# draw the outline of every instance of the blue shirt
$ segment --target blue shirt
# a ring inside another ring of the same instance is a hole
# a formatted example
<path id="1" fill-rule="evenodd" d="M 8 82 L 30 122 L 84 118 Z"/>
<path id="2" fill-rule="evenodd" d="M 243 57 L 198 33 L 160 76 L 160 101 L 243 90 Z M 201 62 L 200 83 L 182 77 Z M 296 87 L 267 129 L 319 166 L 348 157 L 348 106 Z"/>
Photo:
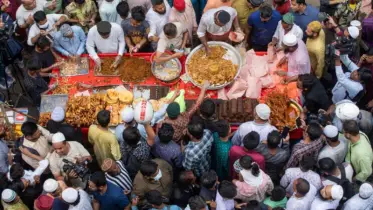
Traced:
<path id="1" fill-rule="evenodd" d="M 248 25 L 252 28 L 251 31 L 251 36 L 252 44 L 254 45 L 267 46 L 272 40 L 272 38 L 276 30 L 278 23 L 282 18 L 280 13 L 278 11 L 274 10 L 273 9 L 272 17 L 266 22 L 261 21 L 260 15 L 260 11 L 259 10 L 254 12 L 249 16 L 248 21 Z"/>
<path id="2" fill-rule="evenodd" d="M 304 41 L 306 37 L 306 33 L 305 32 L 309 23 L 313 21 L 317 21 L 319 20 L 318 18 L 319 10 L 316 8 L 308 4 L 304 12 L 302 13 L 295 12 L 291 11 L 294 16 L 294 20 L 295 24 L 299 26 L 303 31 L 303 39 Z"/>
<path id="3" fill-rule="evenodd" d="M 167 144 L 161 143 L 159 138 L 157 135 L 155 138 L 155 143 L 152 148 L 152 153 L 156 158 L 160 158 L 166 161 L 174 168 L 181 168 L 182 166 L 183 155 L 181 151 L 180 145 L 176 143 L 173 141 L 168 142 Z"/>
<path id="4" fill-rule="evenodd" d="M 69 204 L 68 204 L 64 202 L 59 198 L 54 198 L 53 203 L 52 209 L 55 210 L 68 210 L 69 208 Z"/>
<path id="5" fill-rule="evenodd" d="M 101 194 L 97 191 L 92 193 L 94 197 L 94 199 L 98 201 L 100 205 L 100 210 L 105 210 L 110 209 L 108 210 L 123 209 L 129 205 L 129 201 L 127 197 L 124 194 L 123 190 L 119 187 L 109 182 L 107 182 L 107 191 L 103 194 Z"/>
<path id="6" fill-rule="evenodd" d="M 63 36 L 61 32 L 59 31 L 54 34 L 53 41 L 53 45 L 56 50 L 60 53 L 66 56 L 79 55 L 83 54 L 85 49 L 86 37 L 86 36 L 82 28 L 78 26 L 72 26 L 73 34 L 73 38 L 68 38 Z"/>
<path id="7" fill-rule="evenodd" d="M 4 140 L 0 140 L 0 172 L 4 173 L 8 172 L 8 165 L 9 167 L 8 158 L 8 153 L 9 149 L 5 141 Z"/>

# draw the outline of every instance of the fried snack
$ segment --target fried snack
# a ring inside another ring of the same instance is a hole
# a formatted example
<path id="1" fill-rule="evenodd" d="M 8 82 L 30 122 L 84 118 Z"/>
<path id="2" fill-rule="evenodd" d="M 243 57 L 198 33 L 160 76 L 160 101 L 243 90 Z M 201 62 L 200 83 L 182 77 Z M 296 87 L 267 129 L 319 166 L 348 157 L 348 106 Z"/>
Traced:
<path id="1" fill-rule="evenodd" d="M 51 114 L 50 112 L 46 112 L 44 113 L 40 113 L 38 124 L 39 124 L 44 127 L 45 127 L 47 123 L 51 118 Z"/>
<path id="2" fill-rule="evenodd" d="M 131 82 L 135 83 L 143 81 L 152 75 L 151 70 L 151 63 L 142 58 L 131 57 L 127 58 L 127 56 L 122 63 L 124 64 L 119 67 L 118 66 L 120 78 L 124 82 Z"/>
<path id="3" fill-rule="evenodd" d="M 119 102 L 122 104 L 128 104 L 128 105 L 132 103 L 133 101 L 134 96 L 133 96 L 132 92 L 125 90 L 126 91 L 121 91 L 117 92 L 119 93 Z"/>
<path id="4" fill-rule="evenodd" d="M 77 85 L 75 84 L 69 84 L 68 78 L 64 77 L 60 82 L 59 80 L 59 83 L 55 89 L 51 91 L 51 94 L 68 94 L 72 88 L 73 88 Z"/>
<path id="5" fill-rule="evenodd" d="M 60 69 L 61 76 L 62 75 L 75 75 L 79 74 L 79 69 L 83 70 L 87 70 L 89 69 L 88 60 L 87 58 L 81 58 L 79 63 L 73 60 L 65 60 L 63 64 Z"/>
<path id="6" fill-rule="evenodd" d="M 287 93 L 282 92 L 277 90 L 275 90 L 268 94 L 265 99 L 265 103 L 270 107 L 271 111 L 270 120 L 271 124 L 275 126 L 280 130 L 282 130 L 285 126 L 289 126 L 289 120 L 290 120 L 287 113 L 289 99 L 288 98 Z"/>
<path id="7" fill-rule="evenodd" d="M 224 59 L 223 57 L 226 53 L 226 49 L 220 46 L 210 47 L 212 53 L 208 56 L 206 56 L 205 52 L 201 49 L 192 55 L 190 62 L 186 65 L 188 65 L 188 74 L 197 84 L 202 85 L 206 79 L 210 82 L 211 86 L 215 86 L 222 85 L 233 80 L 238 70 L 238 66 L 232 63 L 232 61 Z"/>
<path id="8" fill-rule="evenodd" d="M 111 67 L 115 60 L 115 57 L 104 57 L 106 58 L 101 58 L 102 63 L 101 67 L 101 71 L 95 71 L 95 74 L 100 75 L 118 75 L 118 69 L 123 68 L 123 62 L 121 62 L 117 68 L 113 68 Z"/>

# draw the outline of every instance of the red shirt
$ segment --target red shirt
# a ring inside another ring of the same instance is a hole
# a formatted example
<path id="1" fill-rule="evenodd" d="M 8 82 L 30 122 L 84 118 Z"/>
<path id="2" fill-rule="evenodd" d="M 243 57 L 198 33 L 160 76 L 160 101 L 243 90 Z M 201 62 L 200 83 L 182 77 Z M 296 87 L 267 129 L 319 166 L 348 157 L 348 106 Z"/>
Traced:
<path id="1" fill-rule="evenodd" d="M 290 8 L 290 1 L 288 0 L 286 2 L 281 5 L 277 4 L 273 1 L 273 5 L 276 10 L 282 15 L 283 15 L 289 12 Z"/>
<path id="2" fill-rule="evenodd" d="M 243 156 L 245 155 L 250 156 L 253 160 L 255 162 L 258 164 L 261 170 L 265 171 L 265 161 L 264 156 L 257 152 L 253 150 L 247 150 L 243 147 L 239 146 L 232 146 L 229 152 L 229 162 L 230 174 L 232 178 L 233 179 L 234 179 L 238 178 L 236 173 L 233 167 L 234 162 L 239 159 Z"/>

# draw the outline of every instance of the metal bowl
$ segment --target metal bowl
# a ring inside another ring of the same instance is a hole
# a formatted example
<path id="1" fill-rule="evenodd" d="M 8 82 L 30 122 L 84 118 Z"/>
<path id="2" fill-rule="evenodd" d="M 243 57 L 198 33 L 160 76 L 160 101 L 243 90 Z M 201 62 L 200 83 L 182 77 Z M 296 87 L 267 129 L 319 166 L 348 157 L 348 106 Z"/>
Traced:
<path id="1" fill-rule="evenodd" d="M 223 88 L 228 85 L 230 84 L 236 79 L 240 72 L 242 64 L 242 60 L 240 55 L 238 51 L 232 46 L 224 42 L 211 41 L 207 43 L 210 46 L 221 46 L 227 50 L 227 52 L 225 56 L 227 56 L 231 59 L 232 63 L 237 65 L 238 67 L 237 72 L 233 80 L 220 85 L 212 85 L 207 88 L 207 89 L 211 90 L 215 90 Z M 194 81 L 190 75 L 188 69 L 188 65 L 193 54 L 200 50 L 204 47 L 203 46 L 202 44 L 192 50 L 190 54 L 188 56 L 185 63 L 185 70 L 189 77 L 191 82 L 196 86 L 201 88 L 202 86 Z"/>
<path id="2" fill-rule="evenodd" d="M 153 76 L 160 80 L 166 82 L 174 81 L 175 79 L 179 78 L 182 70 L 182 66 L 180 61 L 176 58 L 174 58 L 170 60 L 161 64 L 157 64 L 153 60 L 151 68 Z M 168 71 L 167 73 L 166 69 L 175 69 L 176 73 L 177 74 L 173 77 L 168 76 Z M 174 67 L 176 63 L 176 68 L 174 68 Z M 167 79 L 164 78 L 167 77 Z M 157 70 L 157 74 L 156 72 Z"/>

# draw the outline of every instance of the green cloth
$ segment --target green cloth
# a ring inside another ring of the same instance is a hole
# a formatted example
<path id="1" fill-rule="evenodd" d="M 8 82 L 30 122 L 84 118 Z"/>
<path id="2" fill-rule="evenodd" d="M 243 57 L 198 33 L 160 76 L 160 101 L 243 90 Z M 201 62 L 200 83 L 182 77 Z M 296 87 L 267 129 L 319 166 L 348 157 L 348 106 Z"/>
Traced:
<path id="1" fill-rule="evenodd" d="M 217 132 L 216 131 L 213 135 L 214 140 L 213 145 L 213 160 L 212 164 L 219 178 L 219 180 L 224 180 L 228 178 L 229 174 L 229 150 L 231 149 L 232 145 L 232 144 L 231 140 L 226 141 L 222 141 L 219 136 Z"/>
<path id="2" fill-rule="evenodd" d="M 178 103 L 177 102 L 173 102 L 169 104 L 166 110 L 167 114 L 170 118 L 176 118 L 180 113 L 180 107 Z"/>
<path id="3" fill-rule="evenodd" d="M 355 179 L 356 179 L 362 182 L 366 181 L 366 180 L 372 173 L 373 153 L 372 148 L 370 144 L 369 139 L 363 132 L 360 132 L 360 137 L 359 141 L 353 144 L 349 141 L 348 142 L 348 150 L 347 155 L 345 160 L 350 163 L 351 163 L 353 167 L 356 174 Z"/>
<path id="4" fill-rule="evenodd" d="M 286 206 L 286 204 L 288 200 L 286 196 L 280 201 L 273 201 L 269 198 L 271 197 L 267 197 L 264 201 L 263 203 L 268 206 L 272 208 L 272 209 L 278 207 L 280 207 L 285 208 Z"/>
<path id="5" fill-rule="evenodd" d="M 289 12 L 285 14 L 282 18 L 282 20 L 286 23 L 291 25 L 294 24 L 294 16 Z"/>
<path id="6" fill-rule="evenodd" d="M 186 105 L 184 96 L 185 94 L 185 90 L 183 89 L 181 90 L 180 91 L 180 95 L 176 98 L 174 102 L 177 102 L 179 104 L 180 108 L 180 113 L 185 112 L 186 110 Z M 172 91 L 168 93 L 166 97 L 167 99 L 171 99 L 175 91 Z"/>
<path id="7" fill-rule="evenodd" d="M 44 9 L 44 12 L 47 14 L 62 14 L 62 6 L 63 0 L 56 0 L 56 8 L 54 10 L 50 10 L 47 8 Z M 47 0 L 48 3 L 52 2 L 52 0 Z"/>

